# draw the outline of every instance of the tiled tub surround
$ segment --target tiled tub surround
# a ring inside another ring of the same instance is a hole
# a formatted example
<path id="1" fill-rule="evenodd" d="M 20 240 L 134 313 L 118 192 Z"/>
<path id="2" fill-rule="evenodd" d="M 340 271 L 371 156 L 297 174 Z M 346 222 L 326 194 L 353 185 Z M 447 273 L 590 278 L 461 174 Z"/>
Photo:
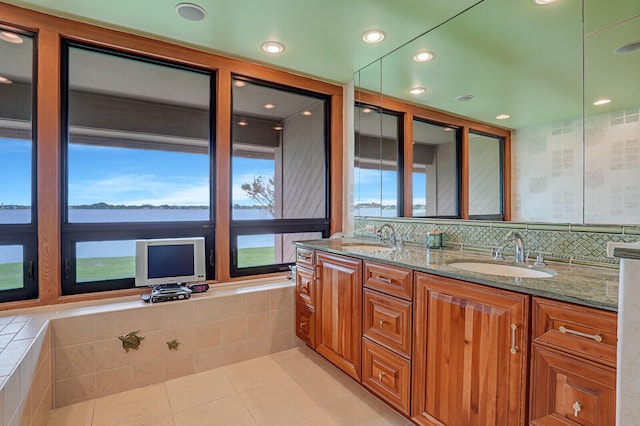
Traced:
<path id="1" fill-rule="evenodd" d="M 640 226 L 620 226 L 608 225 L 604 226 L 568 224 L 551 224 L 495 221 L 443 220 L 437 219 L 356 217 L 354 223 L 355 235 L 374 236 L 373 230 L 385 223 L 391 223 L 395 229 L 396 235 L 409 242 L 424 245 L 427 233 L 434 229 L 443 232 L 443 242 L 449 248 L 454 248 L 490 252 L 491 248 L 503 247 L 505 256 L 514 257 L 515 244 L 510 236 L 511 231 L 522 234 L 527 254 L 534 260 L 537 253 L 542 252 L 545 258 L 549 260 L 594 266 L 618 267 L 618 259 L 607 257 L 607 242 L 631 243 L 640 241 Z"/>
<path id="2" fill-rule="evenodd" d="M 296 344 L 294 324 L 294 283 L 286 278 L 274 278 L 212 286 L 209 292 L 192 296 L 190 300 L 145 305 L 138 297 L 114 299 L 101 303 L 82 302 L 16 311 L 0 317 L 0 324 L 39 321 L 41 330 L 26 344 L 15 338 L 0 354 L 0 370 L 4 371 L 4 363 L 11 362 L 16 366 L 5 376 L 0 375 L 0 425 L 44 425 L 50 409 L 172 379 L 292 348 Z M 138 350 L 125 351 L 118 337 L 136 330 L 144 337 Z M 170 349 L 167 343 L 175 339 L 180 343 L 177 350 Z M 35 378 L 28 382 L 30 368 L 35 372 Z"/>
<path id="3" fill-rule="evenodd" d="M 424 245 L 405 245 L 403 249 L 398 249 L 388 252 L 381 252 L 345 250 L 343 244 L 376 241 L 366 238 L 346 238 L 305 241 L 297 244 L 314 249 L 318 249 L 363 259 L 373 260 L 410 269 L 509 290 L 578 304 L 617 312 L 618 300 L 619 276 L 618 269 L 589 267 L 564 263 L 549 263 L 546 268 L 553 271 L 556 275 L 548 278 L 517 278 L 470 272 L 452 267 L 449 263 L 461 261 L 491 261 L 490 254 L 447 249 L 439 250 L 427 250 Z"/>
<path id="4" fill-rule="evenodd" d="M 35 315 L 15 314 L 0 317 L 0 426 L 17 425 L 43 425 L 46 421 L 52 406 L 52 364 L 51 359 L 52 335 L 49 321 L 46 315 Z"/>

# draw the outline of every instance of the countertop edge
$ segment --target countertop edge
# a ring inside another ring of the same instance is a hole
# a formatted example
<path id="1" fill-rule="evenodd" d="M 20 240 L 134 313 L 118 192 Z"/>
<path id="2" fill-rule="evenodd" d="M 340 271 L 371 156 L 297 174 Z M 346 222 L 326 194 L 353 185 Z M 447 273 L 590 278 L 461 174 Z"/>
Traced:
<path id="1" fill-rule="evenodd" d="M 407 263 L 400 262 L 369 255 L 359 253 L 349 252 L 304 241 L 299 241 L 295 243 L 298 246 L 355 258 L 367 261 L 371 261 L 394 266 L 402 267 L 416 271 L 439 276 L 456 279 L 500 289 L 507 290 L 529 295 L 542 297 L 558 301 L 571 303 L 583 306 L 614 312 L 618 312 L 618 305 L 613 305 L 592 300 L 540 289 L 530 288 L 502 282 L 491 280 L 489 275 L 474 273 L 444 271 L 435 268 L 423 267 Z M 634 251 L 640 260 L 640 250 L 623 249 L 626 251 Z M 585 269 L 590 267 L 583 266 Z"/>

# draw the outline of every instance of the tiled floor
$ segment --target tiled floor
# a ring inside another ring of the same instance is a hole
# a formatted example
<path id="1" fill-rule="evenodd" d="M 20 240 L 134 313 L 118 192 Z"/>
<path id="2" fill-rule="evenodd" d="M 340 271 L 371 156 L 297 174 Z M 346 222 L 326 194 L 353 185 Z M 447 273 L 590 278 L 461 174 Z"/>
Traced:
<path id="1" fill-rule="evenodd" d="M 151 425 L 155 426 L 172 425 L 180 426 L 221 425 L 279 425 L 350 425 L 410 425 L 409 421 L 378 400 L 317 354 L 304 346 L 294 349 L 145 387 L 52 410 L 48 426 L 67 425 Z"/>

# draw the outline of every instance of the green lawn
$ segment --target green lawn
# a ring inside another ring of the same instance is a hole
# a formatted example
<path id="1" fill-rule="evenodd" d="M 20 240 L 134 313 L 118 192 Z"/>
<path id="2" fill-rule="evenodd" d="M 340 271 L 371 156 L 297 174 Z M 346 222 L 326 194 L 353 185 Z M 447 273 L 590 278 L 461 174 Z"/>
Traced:
<path id="1" fill-rule="evenodd" d="M 23 276 L 22 263 L 8 263 L 6 264 L 0 264 L 0 290 L 18 289 L 23 287 Z"/>
<path id="2" fill-rule="evenodd" d="M 275 251 L 274 247 L 261 247 L 257 248 L 247 248 L 238 250 L 238 267 L 242 268 L 247 267 L 269 265 L 275 263 Z"/>
<path id="3" fill-rule="evenodd" d="M 135 277 L 135 257 L 129 256 L 127 257 L 116 257 L 94 258 L 78 259 L 77 264 L 77 282 L 88 282 Z M 262 247 L 258 248 L 238 249 L 238 267 L 246 267 L 259 266 L 273 264 L 275 261 L 275 251 L 273 247 Z M 22 263 L 12 263 L 10 264 L 0 264 L 0 290 L 5 290 L 18 288 L 22 288 L 23 278 Z"/>
<path id="4" fill-rule="evenodd" d="M 100 281 L 105 280 L 135 277 L 135 256 L 129 256 L 127 257 L 115 257 L 93 258 L 77 259 L 76 281 L 81 282 Z"/>

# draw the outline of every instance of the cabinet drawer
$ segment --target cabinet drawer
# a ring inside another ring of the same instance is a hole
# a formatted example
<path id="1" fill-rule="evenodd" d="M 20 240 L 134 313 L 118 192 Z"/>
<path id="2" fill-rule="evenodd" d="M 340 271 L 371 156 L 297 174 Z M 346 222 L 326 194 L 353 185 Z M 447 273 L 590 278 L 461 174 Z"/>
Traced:
<path id="1" fill-rule="evenodd" d="M 296 268 L 296 295 L 298 300 L 303 302 L 315 308 L 315 290 L 313 270 L 301 267 Z"/>
<path id="2" fill-rule="evenodd" d="M 411 270 L 372 262 L 364 262 L 364 286 L 370 288 L 378 290 L 388 294 L 406 299 L 411 301 L 413 290 L 412 279 L 413 275 Z"/>
<path id="3" fill-rule="evenodd" d="M 403 413 L 409 415 L 410 391 L 410 377 L 411 369 L 410 362 L 406 359 L 372 342 L 363 337 L 363 368 L 362 381 L 363 385 L 391 405 Z"/>
<path id="4" fill-rule="evenodd" d="M 561 302 L 538 298 L 533 299 L 533 328 L 532 332 L 533 342 L 545 345 L 615 367 L 616 363 L 617 329 L 617 314 L 592 308 L 573 305 Z"/>
<path id="5" fill-rule="evenodd" d="M 615 369 L 607 367 L 576 357 L 534 344 L 532 354 L 532 367 L 531 408 L 530 425 L 577 425 L 610 426 L 615 424 L 615 398 L 616 374 Z"/>
<path id="6" fill-rule="evenodd" d="M 307 267 L 313 269 L 314 260 L 313 257 L 313 250 L 305 248 L 298 247 L 296 254 L 296 263 Z"/>
<path id="7" fill-rule="evenodd" d="M 308 345 L 313 348 L 315 348 L 315 312 L 311 307 L 300 301 L 297 301 L 296 306 L 296 335 Z"/>
<path id="8" fill-rule="evenodd" d="M 406 301 L 382 294 L 365 288 L 364 293 L 364 335 L 374 341 L 409 358 L 411 353 L 412 319 L 412 304 Z"/>

